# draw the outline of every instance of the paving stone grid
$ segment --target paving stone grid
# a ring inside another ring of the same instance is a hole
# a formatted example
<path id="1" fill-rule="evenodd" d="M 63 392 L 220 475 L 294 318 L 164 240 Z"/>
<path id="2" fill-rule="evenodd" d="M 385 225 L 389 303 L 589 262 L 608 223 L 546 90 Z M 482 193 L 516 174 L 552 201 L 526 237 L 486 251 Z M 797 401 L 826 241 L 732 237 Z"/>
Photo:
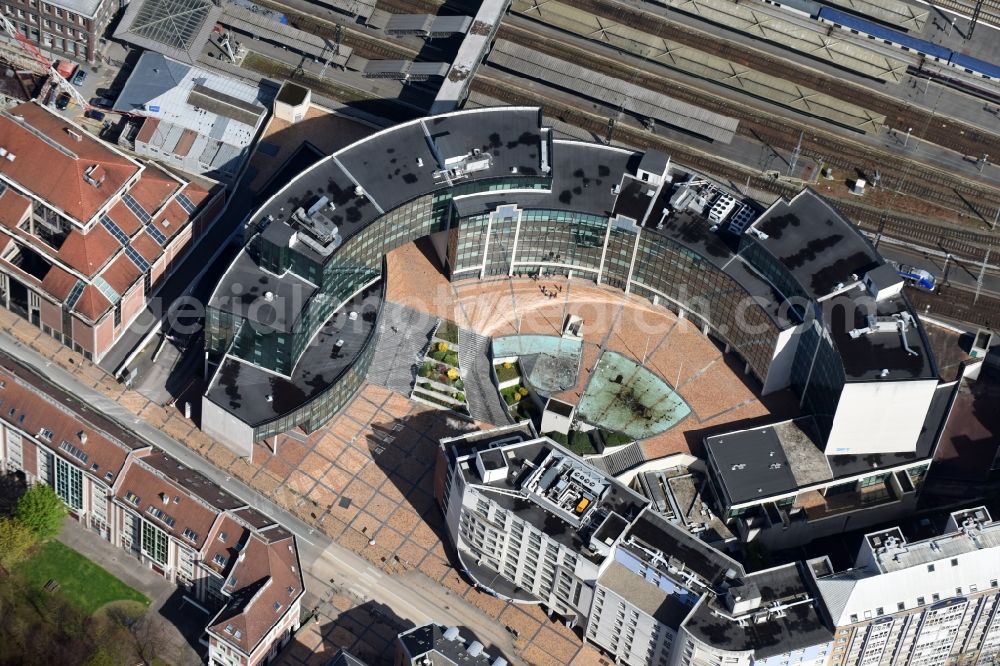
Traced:
<path id="1" fill-rule="evenodd" d="M 491 618 L 516 631 L 518 656 L 529 664 L 550 665 L 601 663 L 600 655 L 568 629 L 549 620 L 537 606 L 512 605 L 472 589 L 449 563 L 440 513 L 433 499 L 433 471 L 439 440 L 477 426 L 414 402 L 383 387 L 369 384 L 325 427 L 309 436 L 297 431 L 277 438 L 275 450 L 258 444 L 251 463 L 232 454 L 225 446 L 210 439 L 184 417 L 176 405 L 160 406 L 124 387 L 93 365 L 12 313 L 0 309 L 0 327 L 156 427 L 201 453 L 217 466 L 238 477 L 389 574 L 423 575 L 469 601 Z M 412 296 L 398 290 L 400 284 L 418 285 L 425 296 L 431 284 L 445 295 L 425 310 L 431 315 L 452 318 L 463 327 L 493 335 L 536 332 L 558 335 L 565 314 L 578 313 L 585 317 L 584 370 L 594 364 L 600 349 L 613 349 L 640 359 L 677 387 L 694 410 L 694 421 L 645 446 L 648 458 L 688 449 L 682 433 L 688 428 L 766 414 L 767 410 L 733 374 L 715 347 L 690 324 L 644 301 L 579 280 L 548 280 L 551 289 L 559 288 L 560 298 L 550 298 L 530 279 L 450 284 L 431 267 L 426 256 L 409 247 L 390 256 L 390 299 L 416 308 Z M 310 599 L 307 608 L 319 605 L 318 621 L 307 622 L 279 660 L 286 665 L 325 664 L 341 646 L 375 664 L 391 663 L 394 637 L 400 628 L 345 591 L 333 589 L 333 595 Z M 662 321 L 641 335 L 637 319 L 653 315 Z M 411 280 L 392 280 L 395 270 L 406 271 Z M 605 327 L 587 326 L 587 322 L 604 321 Z M 585 371 L 576 390 L 584 388 Z"/>

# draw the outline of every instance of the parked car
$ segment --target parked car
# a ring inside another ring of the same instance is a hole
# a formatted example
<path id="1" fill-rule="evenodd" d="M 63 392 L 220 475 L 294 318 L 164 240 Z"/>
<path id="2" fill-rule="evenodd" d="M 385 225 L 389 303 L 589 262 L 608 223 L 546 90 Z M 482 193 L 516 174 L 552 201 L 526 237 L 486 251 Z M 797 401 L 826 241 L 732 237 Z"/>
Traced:
<path id="1" fill-rule="evenodd" d="M 66 109 L 69 103 L 71 98 L 70 94 L 66 92 L 61 92 L 57 98 L 55 104 L 57 109 L 62 110 Z"/>
<path id="2" fill-rule="evenodd" d="M 95 97 L 90 99 L 90 105 L 92 106 L 110 109 L 113 107 L 114 101 L 106 97 Z"/>
<path id="3" fill-rule="evenodd" d="M 72 81 L 73 85 L 79 86 L 83 84 L 87 77 L 87 73 L 83 68 L 79 68 L 73 77 Z"/>
<path id="4" fill-rule="evenodd" d="M 90 109 L 85 112 L 85 117 L 90 118 L 97 121 L 103 121 L 105 117 L 105 113 L 96 109 Z"/>

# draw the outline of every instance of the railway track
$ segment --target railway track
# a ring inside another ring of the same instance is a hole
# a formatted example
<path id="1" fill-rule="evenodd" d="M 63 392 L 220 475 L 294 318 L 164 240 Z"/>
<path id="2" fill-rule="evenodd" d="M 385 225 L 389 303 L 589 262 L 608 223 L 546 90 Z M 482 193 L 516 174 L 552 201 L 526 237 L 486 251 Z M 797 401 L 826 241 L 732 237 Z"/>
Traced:
<path id="1" fill-rule="evenodd" d="M 849 201 L 831 200 L 832 205 L 862 228 L 889 236 L 940 248 L 970 261 L 981 261 L 992 238 L 989 234 L 961 228 L 943 226 L 905 215 L 888 213 L 876 207 Z M 753 189 L 786 197 L 794 195 L 799 189 L 798 185 L 765 177 L 758 171 L 703 153 L 684 144 L 659 137 L 644 130 L 617 123 L 611 132 L 611 139 L 639 149 L 656 149 L 666 152 L 679 163 L 740 186 L 747 182 Z M 473 91 L 508 104 L 541 106 L 546 117 L 558 119 L 599 136 L 604 136 L 608 128 L 607 115 L 600 114 L 518 87 L 511 80 L 495 78 L 488 73 L 481 71 L 471 85 Z"/>
<path id="2" fill-rule="evenodd" d="M 623 62 L 601 56 L 594 52 L 549 39 L 522 24 L 518 25 L 503 25 L 498 33 L 500 37 L 535 49 L 541 52 L 620 79 L 629 81 L 686 102 L 740 119 L 739 134 L 772 147 L 788 150 L 795 149 L 798 137 L 794 129 L 804 131 L 803 154 L 821 161 L 825 164 L 849 171 L 862 168 L 871 178 L 877 169 L 881 175 L 883 188 L 914 196 L 964 214 L 971 206 L 982 218 L 992 214 L 1000 205 L 1000 190 L 992 190 L 886 152 L 845 140 L 842 136 L 825 133 L 805 124 L 792 127 L 787 120 L 764 115 L 756 108 L 673 81 L 650 71 L 638 70 Z"/>
<path id="3" fill-rule="evenodd" d="M 970 125 L 937 116 L 923 109 L 913 107 L 866 87 L 827 75 L 820 71 L 731 42 L 727 42 L 707 32 L 692 30 L 689 26 L 673 23 L 669 19 L 609 0 L 574 0 L 574 6 L 604 18 L 693 48 L 825 93 L 884 116 L 891 127 L 913 127 L 913 136 L 954 150 L 964 154 L 978 156 L 984 153 L 1000 155 L 1000 136 Z"/>
<path id="4" fill-rule="evenodd" d="M 354 29 L 346 25 L 308 15 L 277 0 L 257 0 L 258 4 L 285 14 L 290 26 L 330 41 L 334 43 L 339 39 L 341 44 L 352 48 L 353 52 L 361 57 L 369 59 L 412 60 L 417 57 L 417 51 L 404 45 L 391 42 Z"/>
<path id="5" fill-rule="evenodd" d="M 958 0 L 933 0 L 932 4 L 943 9 L 950 10 L 971 19 L 976 4 L 975 0 L 969 2 L 965 2 Z M 996 0 L 984 0 L 980 15 L 979 20 L 985 23 L 989 23 L 996 26 L 1000 26 L 1000 3 Z"/>

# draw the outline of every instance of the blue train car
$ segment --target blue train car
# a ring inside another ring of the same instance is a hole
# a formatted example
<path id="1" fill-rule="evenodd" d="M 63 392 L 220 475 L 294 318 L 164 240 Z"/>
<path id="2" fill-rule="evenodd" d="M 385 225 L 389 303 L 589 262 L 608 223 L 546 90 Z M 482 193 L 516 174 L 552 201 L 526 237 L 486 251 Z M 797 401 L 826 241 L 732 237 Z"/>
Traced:
<path id="1" fill-rule="evenodd" d="M 950 64 L 958 69 L 962 69 L 968 73 L 974 74 L 990 80 L 1000 80 L 1000 66 L 969 56 L 961 54 L 956 52 L 952 52 Z"/>
<path id="2" fill-rule="evenodd" d="M 949 63 L 953 54 L 952 50 L 912 36 L 904 32 L 899 31 L 831 7 L 823 6 L 818 13 L 819 20 L 873 39 L 882 40 L 885 44 L 894 46 L 906 51 L 914 52 L 942 63 Z"/>
<path id="3" fill-rule="evenodd" d="M 897 273 L 908 283 L 918 288 L 928 291 L 934 291 L 936 284 L 936 279 L 934 275 L 928 271 L 903 264 L 900 264 L 897 269 Z"/>

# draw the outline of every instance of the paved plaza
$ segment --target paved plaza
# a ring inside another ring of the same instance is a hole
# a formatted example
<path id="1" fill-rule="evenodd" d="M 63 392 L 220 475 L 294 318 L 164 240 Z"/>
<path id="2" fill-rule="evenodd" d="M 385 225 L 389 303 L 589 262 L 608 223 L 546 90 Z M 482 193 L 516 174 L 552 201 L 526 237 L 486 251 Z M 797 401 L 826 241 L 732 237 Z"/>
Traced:
<path id="1" fill-rule="evenodd" d="M 245 482 L 309 524 L 367 559 L 381 575 L 402 576 L 412 587 L 441 586 L 508 629 L 517 652 L 513 659 L 541 665 L 600 663 L 599 655 L 568 629 L 548 618 L 537 606 L 516 606 L 473 590 L 451 564 L 440 512 L 433 498 L 433 480 L 438 440 L 483 425 L 430 409 L 384 387 L 368 383 L 340 413 L 323 428 L 309 436 L 296 430 L 256 446 L 252 463 L 233 454 L 226 447 L 209 439 L 183 416 L 180 404 L 162 407 L 118 384 L 102 371 L 5 310 L 0 313 L 0 327 L 157 428 L 195 449 L 218 467 Z M 449 283 L 434 264 L 433 255 L 413 244 L 389 255 L 388 300 L 435 317 L 454 319 L 463 329 L 494 337 L 519 333 L 557 335 L 567 314 L 583 317 L 584 349 L 579 380 L 561 396 L 576 402 L 600 353 L 614 350 L 644 364 L 677 389 L 693 411 L 680 425 L 642 443 L 647 459 L 689 450 L 713 426 L 768 416 L 771 411 L 741 379 L 742 371 L 690 322 L 642 299 L 580 279 L 514 279 L 489 282 L 468 281 Z M 351 592 L 350 581 L 321 581 L 303 607 L 317 610 L 281 657 L 284 664 L 321 664 L 343 647 L 374 663 L 390 663 L 393 637 L 408 625 L 387 609 Z"/>

